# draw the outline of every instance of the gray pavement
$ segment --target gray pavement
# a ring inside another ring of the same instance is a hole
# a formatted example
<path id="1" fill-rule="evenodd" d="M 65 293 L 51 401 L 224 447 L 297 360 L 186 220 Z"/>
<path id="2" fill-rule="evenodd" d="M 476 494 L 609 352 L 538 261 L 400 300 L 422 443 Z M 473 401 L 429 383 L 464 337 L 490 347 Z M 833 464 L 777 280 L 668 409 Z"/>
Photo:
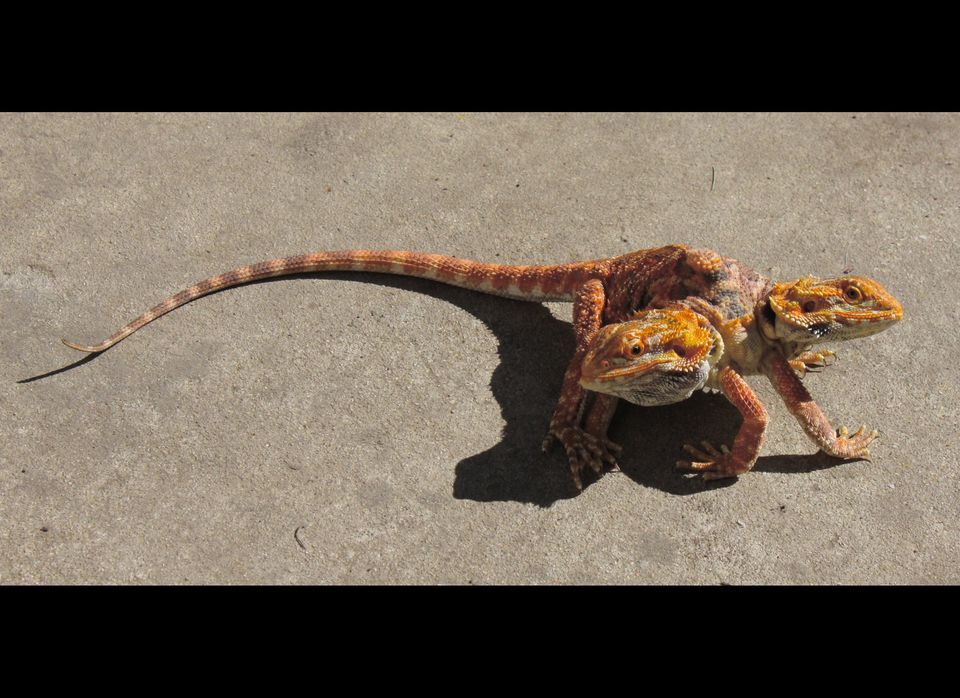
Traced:
<path id="1" fill-rule="evenodd" d="M 956 372 L 960 206 L 960 115 L 844 114 L 549 115 L 425 114 L 407 115 L 0 115 L 0 583 L 340 583 L 939 584 L 960 582 L 960 485 Z M 245 263 L 322 249 L 404 248 L 507 263 L 550 263 L 609 256 L 675 241 L 710 247 L 779 278 L 854 272 L 876 277 L 904 303 L 905 321 L 886 333 L 836 347 L 840 362 L 807 382 L 832 423 L 879 428 L 871 462 L 839 462 L 816 452 L 764 379 L 750 378 L 772 416 L 767 441 L 755 471 L 731 483 L 707 484 L 673 469 L 683 442 L 703 438 L 730 443 L 740 418 L 722 398 L 704 395 L 670 407 L 621 409 L 611 434 L 625 446 L 621 468 L 574 490 L 561 455 L 538 451 L 572 346 L 569 305 L 521 303 L 411 279 L 344 274 L 282 279 L 229 290 L 180 308 L 93 360 L 31 382 L 17 382 L 70 365 L 81 357 L 58 340 L 97 342 L 146 308 L 196 280 Z"/>

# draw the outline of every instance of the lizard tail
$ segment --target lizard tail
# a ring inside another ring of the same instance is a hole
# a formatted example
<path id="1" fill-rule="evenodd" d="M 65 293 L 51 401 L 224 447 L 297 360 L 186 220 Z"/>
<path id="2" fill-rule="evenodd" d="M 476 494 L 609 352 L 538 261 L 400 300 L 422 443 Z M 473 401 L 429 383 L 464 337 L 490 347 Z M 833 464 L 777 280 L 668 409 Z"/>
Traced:
<path id="1" fill-rule="evenodd" d="M 447 284 L 491 294 L 532 301 L 571 300 L 579 285 L 601 272 L 603 261 L 585 262 L 558 265 L 520 266 L 482 263 L 443 255 L 389 250 L 376 251 L 352 250 L 337 252 L 320 252 L 271 260 L 241 267 L 201 281 L 173 295 L 141 315 L 98 344 L 84 345 L 62 339 L 64 344 L 79 351 L 97 353 L 105 351 L 145 325 L 165 314 L 200 297 L 234 286 L 268 278 L 294 274 L 329 271 L 377 272 L 432 279 Z"/>

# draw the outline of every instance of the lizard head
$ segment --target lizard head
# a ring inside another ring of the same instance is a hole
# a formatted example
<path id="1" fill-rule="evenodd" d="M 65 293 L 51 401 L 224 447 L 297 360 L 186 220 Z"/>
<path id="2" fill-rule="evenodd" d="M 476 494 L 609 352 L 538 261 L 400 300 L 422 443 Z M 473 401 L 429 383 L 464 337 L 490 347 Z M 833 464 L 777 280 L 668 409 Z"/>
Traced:
<path id="1" fill-rule="evenodd" d="M 813 277 L 804 277 L 793 281 L 775 284 L 758 315 L 763 333 L 768 339 L 792 341 L 809 344 L 830 340 L 843 340 L 868 336 L 884 330 L 902 319 L 903 314 L 901 304 L 876 281 L 865 277 L 847 276 L 821 280 Z"/>
<path id="2" fill-rule="evenodd" d="M 581 385 L 588 390 L 613 395 L 636 404 L 649 406 L 670 404 L 686 399 L 695 391 L 705 386 L 713 367 L 723 354 L 723 341 L 704 317 L 688 309 L 639 311 L 630 321 L 604 326 L 589 347 L 582 365 Z"/>

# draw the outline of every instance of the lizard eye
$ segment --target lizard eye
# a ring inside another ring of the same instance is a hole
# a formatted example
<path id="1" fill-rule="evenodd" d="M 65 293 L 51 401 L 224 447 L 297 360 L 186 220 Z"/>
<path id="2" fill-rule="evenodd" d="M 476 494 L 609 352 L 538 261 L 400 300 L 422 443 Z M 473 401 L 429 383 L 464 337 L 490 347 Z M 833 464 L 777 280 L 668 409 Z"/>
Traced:
<path id="1" fill-rule="evenodd" d="M 802 306 L 803 312 L 813 312 L 816 308 L 816 301 L 810 300 L 805 302 Z"/>
<path id="2" fill-rule="evenodd" d="M 633 355 L 639 355 L 642 351 L 642 347 L 638 344 L 636 344 L 631 346 L 630 351 Z"/>
<path id="3" fill-rule="evenodd" d="M 863 295 L 859 288 L 855 286 L 848 286 L 844 292 L 845 298 L 849 301 L 853 303 L 858 303 L 863 299 Z"/>

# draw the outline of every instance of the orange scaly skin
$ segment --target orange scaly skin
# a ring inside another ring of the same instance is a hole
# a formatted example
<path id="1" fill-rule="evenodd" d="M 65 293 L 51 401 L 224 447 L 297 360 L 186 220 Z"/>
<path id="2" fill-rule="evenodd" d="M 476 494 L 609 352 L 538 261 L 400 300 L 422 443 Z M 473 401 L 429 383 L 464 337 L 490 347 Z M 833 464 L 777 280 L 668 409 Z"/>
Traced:
<path id="1" fill-rule="evenodd" d="M 769 287 L 759 297 L 753 312 L 727 320 L 730 314 L 723 301 L 736 296 L 715 291 L 724 285 L 719 279 L 699 296 L 685 298 L 659 314 L 637 313 L 634 320 L 605 326 L 588 348 L 582 370 L 584 387 L 601 393 L 586 419 L 587 432 L 605 440 L 617 395 L 639 404 L 665 404 L 682 400 L 698 387 L 720 390 L 745 418 L 731 450 L 702 442 L 702 450 L 688 445 L 684 449 L 700 461 L 680 461 L 677 466 L 703 471 L 705 479 L 732 477 L 748 472 L 758 458 L 768 417 L 764 407 L 741 375 L 753 373 L 766 374 L 806 433 L 825 452 L 839 458 L 867 458 L 867 446 L 878 434 L 863 427 L 850 436 L 843 426 L 836 433 L 800 381 L 803 371 L 824 364 L 834 355 L 830 350 L 808 351 L 809 345 L 829 338 L 850 339 L 880 332 L 902 318 L 902 306 L 875 281 L 860 277 L 846 277 L 821 281 L 807 277 Z M 678 384 L 677 373 L 692 357 L 705 356 L 707 349 L 715 350 L 718 369 L 699 374 L 699 383 Z M 689 315 L 712 323 L 724 340 L 719 343 L 709 338 Z M 679 354 L 662 351 L 664 346 L 681 348 Z M 672 334 L 664 335 L 664 325 L 670 326 Z M 692 313 L 686 308 L 695 307 L 700 313 Z M 646 399 L 655 394 L 659 401 Z"/>

